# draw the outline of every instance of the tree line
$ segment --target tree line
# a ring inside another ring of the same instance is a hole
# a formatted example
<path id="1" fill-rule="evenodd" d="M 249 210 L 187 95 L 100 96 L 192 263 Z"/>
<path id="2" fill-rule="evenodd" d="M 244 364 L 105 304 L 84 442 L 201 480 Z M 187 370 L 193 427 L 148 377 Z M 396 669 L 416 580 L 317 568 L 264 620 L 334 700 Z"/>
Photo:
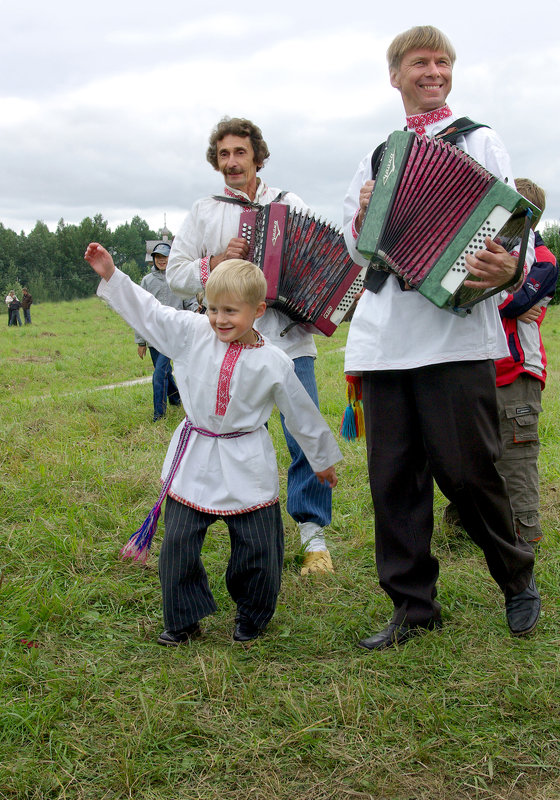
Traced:
<path id="1" fill-rule="evenodd" d="M 35 302 L 66 301 L 90 296 L 95 293 L 99 279 L 84 260 L 83 255 L 89 242 L 98 241 L 112 253 L 116 265 L 138 283 L 147 270 L 145 261 L 146 241 L 157 239 L 159 235 L 150 229 L 147 222 L 138 216 L 111 231 L 107 222 L 100 213 L 91 218 L 86 216 L 79 224 L 66 224 L 62 218 L 53 233 L 43 221 L 38 221 L 31 232 L 18 234 L 0 223 L 0 283 L 5 297 L 9 290 L 14 289 L 20 298 L 22 286 L 29 288 Z"/>
<path id="2" fill-rule="evenodd" d="M 35 302 L 70 300 L 90 296 L 95 293 L 98 282 L 98 278 L 83 258 L 87 244 L 92 241 L 99 241 L 112 253 L 116 265 L 138 283 L 147 271 L 145 261 L 145 242 L 158 239 L 158 234 L 150 229 L 147 222 L 138 216 L 119 226 L 112 233 L 101 213 L 91 218 L 86 216 L 79 225 L 65 223 L 63 219 L 59 221 L 56 231 L 51 232 L 44 222 L 38 221 L 31 232 L 18 234 L 0 224 L 0 286 L 4 296 L 13 288 L 20 298 L 22 286 L 28 287 Z M 547 224 L 541 232 L 545 243 L 560 262 L 560 224 Z M 553 302 L 560 302 L 559 291 Z"/>

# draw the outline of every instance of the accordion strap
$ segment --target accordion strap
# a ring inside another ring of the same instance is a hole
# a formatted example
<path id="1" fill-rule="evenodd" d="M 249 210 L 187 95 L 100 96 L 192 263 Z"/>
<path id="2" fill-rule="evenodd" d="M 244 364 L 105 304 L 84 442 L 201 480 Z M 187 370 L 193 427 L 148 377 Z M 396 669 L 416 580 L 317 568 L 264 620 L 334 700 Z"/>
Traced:
<path id="1" fill-rule="evenodd" d="M 248 208 L 255 209 L 259 209 L 264 207 L 264 204 L 256 203 L 240 197 L 232 197 L 221 195 L 213 195 L 213 199 L 223 202 L 231 203 L 241 205 Z M 271 202 L 280 202 L 288 192 L 286 190 L 280 192 Z"/>
<path id="2" fill-rule="evenodd" d="M 434 138 L 443 140 L 452 144 L 456 144 L 457 139 L 461 136 L 482 127 L 491 127 L 483 123 L 479 123 L 472 120 L 468 117 L 462 117 L 452 123 L 443 131 L 435 135 Z"/>
<path id="3" fill-rule="evenodd" d="M 452 123 L 442 131 L 436 134 L 434 138 L 448 142 L 455 145 L 459 137 L 470 132 L 482 127 L 489 127 L 487 124 L 475 122 L 468 117 L 461 117 Z M 375 269 L 369 266 L 364 281 L 364 287 L 375 294 L 380 290 L 391 273 L 388 271 Z M 386 147 L 386 142 L 382 142 L 374 151 L 371 158 L 372 178 L 375 181 Z M 402 282 L 400 288 L 404 288 Z"/>

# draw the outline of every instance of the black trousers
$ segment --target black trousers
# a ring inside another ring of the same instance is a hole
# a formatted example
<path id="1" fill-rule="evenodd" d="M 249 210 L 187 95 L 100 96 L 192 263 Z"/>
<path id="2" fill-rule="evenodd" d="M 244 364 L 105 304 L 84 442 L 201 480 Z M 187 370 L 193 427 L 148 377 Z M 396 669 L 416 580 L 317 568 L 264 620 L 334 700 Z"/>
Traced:
<path id="1" fill-rule="evenodd" d="M 226 586 L 237 607 L 237 617 L 247 619 L 262 630 L 273 616 L 280 587 L 284 547 L 282 522 L 279 503 L 270 506 L 246 513 L 224 516 L 230 535 L 231 553 L 226 573 Z M 193 509 L 167 496 L 165 511 L 165 532 L 159 556 L 159 572 L 162 591 L 164 624 L 167 630 L 178 632 L 216 611 L 217 607 L 208 583 L 207 575 L 201 559 L 201 550 L 208 526 L 222 517 Z"/>
<path id="2" fill-rule="evenodd" d="M 408 370 L 368 372 L 363 375 L 363 395 L 370 484 L 375 513 L 376 559 L 380 584 L 395 606 L 393 621 L 420 625 L 440 616 L 440 606 L 435 599 L 439 565 L 430 549 L 433 526 L 433 478 L 447 498 L 456 504 L 466 530 L 483 552 L 491 574 L 506 596 L 516 594 L 526 587 L 531 577 L 534 560 L 532 548 L 516 536 L 506 485 L 494 466 L 501 450 L 496 402 L 495 370 L 493 361 L 470 361 L 434 365 Z"/>

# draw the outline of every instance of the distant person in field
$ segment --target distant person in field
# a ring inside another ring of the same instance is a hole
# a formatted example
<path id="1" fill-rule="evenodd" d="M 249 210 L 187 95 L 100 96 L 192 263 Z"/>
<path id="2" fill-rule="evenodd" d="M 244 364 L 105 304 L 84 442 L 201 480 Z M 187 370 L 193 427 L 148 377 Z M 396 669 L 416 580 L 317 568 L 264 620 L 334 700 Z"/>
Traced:
<path id="1" fill-rule="evenodd" d="M 97 243 L 90 244 L 84 257 L 103 279 L 97 293 L 164 355 L 173 359 L 186 418 L 174 433 L 164 464 L 162 492 L 148 520 L 131 539 L 123 552 L 143 559 L 165 496 L 165 532 L 159 559 L 165 629 L 157 640 L 163 646 L 176 646 L 201 634 L 200 620 L 217 609 L 200 556 L 207 527 L 220 518 L 229 525 L 231 555 L 226 573 L 226 586 L 237 607 L 233 641 L 248 644 L 263 632 L 274 612 L 280 587 L 283 558 L 283 529 L 278 497 L 279 485 L 275 453 L 266 425 L 275 404 L 284 416 L 287 425 L 314 470 L 317 482 L 334 487 L 338 481 L 333 464 L 342 458 L 334 436 L 296 376 L 291 358 L 265 340 L 253 325 L 266 311 L 266 281 L 259 267 L 240 259 L 226 260 L 213 270 L 206 284 L 207 316 L 164 306 L 115 267 L 109 253 Z"/>
<path id="2" fill-rule="evenodd" d="M 11 326 L 21 326 L 22 324 L 20 316 L 19 311 L 22 305 L 16 295 L 12 290 L 6 299 L 7 304 L 8 303 L 8 312 L 9 316 L 8 325 Z M 8 297 L 10 299 L 9 304 L 8 301 Z"/>
<path id="3" fill-rule="evenodd" d="M 154 368 L 152 379 L 153 393 L 153 422 L 157 421 L 165 416 L 167 409 L 167 402 L 174 406 L 179 406 L 181 402 L 179 392 L 173 376 L 171 360 L 150 343 L 146 341 L 141 333 L 135 331 L 135 340 L 139 357 L 144 359 L 148 347 Z M 166 242 L 158 242 L 152 252 L 152 266 L 150 272 L 142 278 L 141 286 L 165 305 L 178 309 L 182 309 L 191 306 L 192 301 L 185 301 L 172 292 L 168 285 L 165 274 L 170 250 L 170 244 Z"/>
<path id="4" fill-rule="evenodd" d="M 6 308 L 8 313 L 8 325 L 10 325 L 11 317 L 11 313 L 9 308 L 9 304 L 12 302 L 14 294 L 15 294 L 12 289 L 8 294 L 5 299 Z"/>
<path id="5" fill-rule="evenodd" d="M 14 290 L 10 290 L 5 299 L 8 313 L 8 326 L 17 325 L 21 325 L 21 320 L 19 316 L 19 309 L 22 305 L 18 299 Z"/>
<path id="6" fill-rule="evenodd" d="M 31 324 L 31 319 L 30 308 L 33 302 L 32 296 L 27 288 L 23 288 L 22 293 L 22 297 L 21 306 L 23 310 L 25 324 Z"/>

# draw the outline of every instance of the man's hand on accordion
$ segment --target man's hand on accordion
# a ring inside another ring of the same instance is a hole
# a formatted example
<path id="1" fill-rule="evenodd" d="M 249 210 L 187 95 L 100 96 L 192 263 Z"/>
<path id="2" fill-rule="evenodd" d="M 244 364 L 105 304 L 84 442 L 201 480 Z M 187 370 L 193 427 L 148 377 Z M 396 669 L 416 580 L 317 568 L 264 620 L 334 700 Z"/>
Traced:
<path id="1" fill-rule="evenodd" d="M 231 259 L 246 259 L 249 252 L 249 245 L 247 240 L 241 237 L 237 237 L 230 240 L 225 251 L 220 254 L 212 256 L 210 260 L 210 270 L 214 269 L 220 262 Z"/>
<path id="2" fill-rule="evenodd" d="M 326 483 L 330 488 L 334 488 L 337 485 L 338 481 L 334 465 L 320 472 L 314 472 L 321 484 Z"/>
<path id="3" fill-rule="evenodd" d="M 466 265 L 468 269 L 478 280 L 465 280 L 464 285 L 468 287 L 479 288 L 493 288 L 507 284 L 514 277 L 517 266 L 517 258 L 509 253 L 500 245 L 493 241 L 489 236 L 485 238 L 486 250 L 479 250 L 473 255 L 466 255 Z"/>
<path id="4" fill-rule="evenodd" d="M 360 189 L 359 200 L 359 212 L 354 223 L 356 230 L 359 233 L 361 229 L 367 210 L 375 184 L 375 180 L 367 180 Z"/>

